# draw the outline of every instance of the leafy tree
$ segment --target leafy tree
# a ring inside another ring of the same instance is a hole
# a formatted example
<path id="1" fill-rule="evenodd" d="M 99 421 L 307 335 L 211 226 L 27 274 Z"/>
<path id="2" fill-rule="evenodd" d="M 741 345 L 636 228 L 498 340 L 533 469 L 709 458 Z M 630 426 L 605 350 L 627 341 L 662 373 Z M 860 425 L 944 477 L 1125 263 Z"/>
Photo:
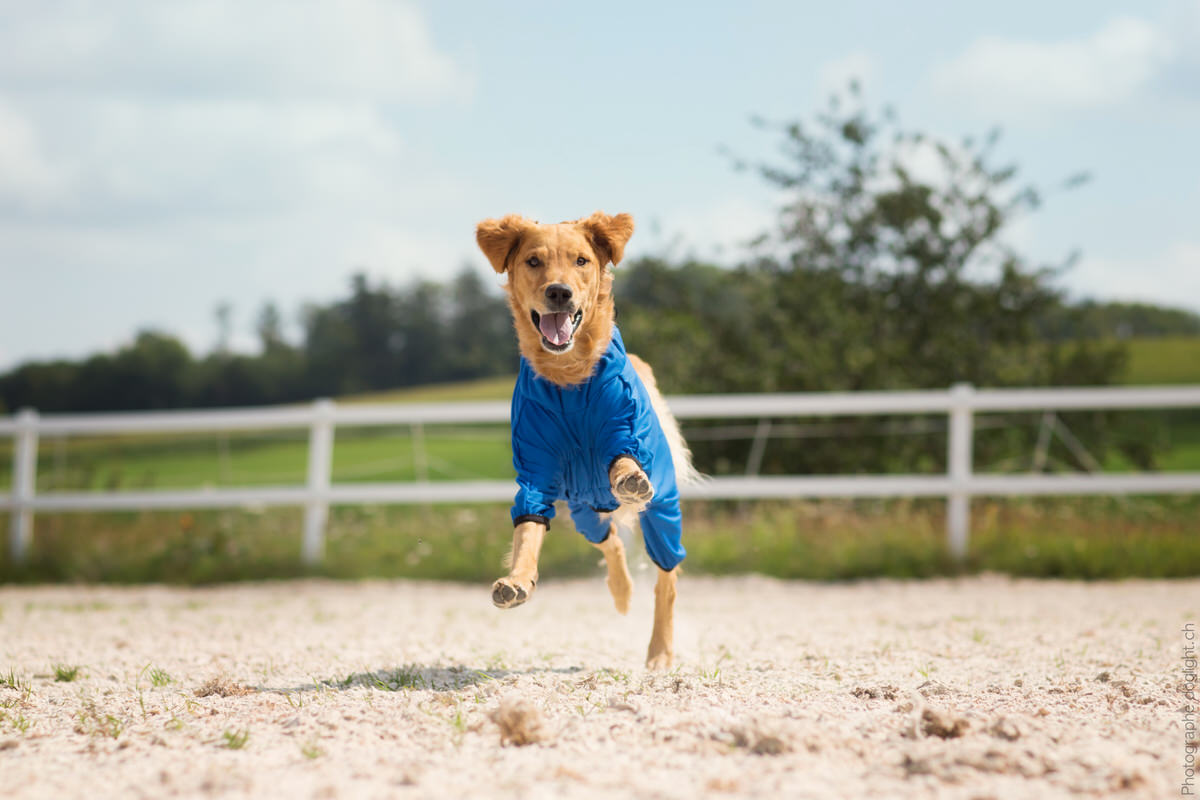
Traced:
<path id="1" fill-rule="evenodd" d="M 517 363 L 517 352 L 512 329 L 512 317 L 508 307 L 480 277 L 478 272 L 466 267 L 455 278 L 449 288 L 444 330 L 449 338 L 445 379 L 458 380 L 515 372 Z"/>
<path id="2" fill-rule="evenodd" d="M 841 365 L 839 385 L 824 387 L 853 389 L 943 386 L 962 380 L 982 385 L 1041 384 L 1049 379 L 1036 322 L 1063 302 L 1049 280 L 1072 260 L 1056 265 L 1033 265 L 1007 243 L 1004 234 L 1015 220 L 1039 207 L 1041 190 L 1015 183 L 1016 167 L 994 164 L 998 130 L 978 142 L 968 137 L 956 146 L 900 127 L 893 112 L 873 116 L 862 107 L 852 83 L 848 105 L 836 97 L 812 125 L 797 122 L 783 125 L 785 162 L 759 165 L 759 172 L 788 196 L 773 239 L 787 254 L 767 267 L 778 269 L 781 307 L 792 312 L 778 331 L 781 342 L 790 341 L 797 320 L 807 329 L 801 346 L 820 345 L 823 357 Z M 926 175 L 918 175 L 912 164 L 922 159 L 931 162 Z M 810 308 L 812 294 L 837 300 Z M 1078 186 L 1087 176 L 1077 174 L 1065 183 Z"/>
<path id="3" fill-rule="evenodd" d="M 783 136 L 782 161 L 748 165 L 786 196 L 777 227 L 757 240 L 758 257 L 727 273 L 689 263 L 673 269 L 655 260 L 636 263 L 622 278 L 620 295 L 634 310 L 621 321 L 630 331 L 631 346 L 664 371 L 664 386 L 673 391 L 808 391 L 940 388 L 962 381 L 984 386 L 1112 383 L 1122 366 L 1122 347 L 1097 341 L 1084 347 L 1047 342 L 1038 324 L 1063 308 L 1063 298 L 1050 281 L 1072 258 L 1055 265 L 1032 264 L 1005 241 L 1011 222 L 1039 207 L 1041 191 L 1015 182 L 1016 168 L 994 165 L 998 133 L 954 145 L 900 128 L 894 113 L 869 114 L 852 84 L 849 103 L 837 97 L 812 121 L 765 125 Z M 864 470 L 941 468 L 945 457 L 944 435 L 879 436 L 880 431 L 922 426 L 921 420 L 846 419 L 825 421 L 839 434 L 771 444 L 765 466 L 783 471 L 855 472 Z M 703 462 L 745 462 L 747 444 L 720 441 L 696 445 Z M 1026 435 L 1018 442 L 980 436 L 976 449 L 983 464 L 993 462 L 1030 443 Z M 1089 441 L 1101 441 L 1108 417 L 1085 419 Z M 1087 176 L 1068 178 L 1065 186 L 1078 186 Z"/>
<path id="4" fill-rule="evenodd" d="M 229 301 L 220 301 L 214 309 L 214 316 L 217 322 L 218 336 L 216 350 L 220 353 L 227 353 L 230 349 L 231 342 L 233 307 Z"/>
<path id="5" fill-rule="evenodd" d="M 265 354 L 287 346 L 283 331 L 283 318 L 277 306 L 272 302 L 267 302 L 262 307 L 257 318 L 255 329 L 258 335 L 262 351 Z"/>

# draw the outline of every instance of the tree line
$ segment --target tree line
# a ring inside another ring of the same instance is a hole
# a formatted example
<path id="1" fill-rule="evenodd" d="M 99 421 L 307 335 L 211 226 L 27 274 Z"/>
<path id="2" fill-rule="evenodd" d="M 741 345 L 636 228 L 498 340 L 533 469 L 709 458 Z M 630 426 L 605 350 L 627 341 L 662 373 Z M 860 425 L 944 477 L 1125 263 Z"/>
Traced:
<path id="1" fill-rule="evenodd" d="M 651 359 L 662 383 L 670 392 L 807 391 L 943 387 L 962 379 L 982 385 L 1053 385 L 1112 382 L 1122 357 L 1121 336 L 1200 335 L 1200 316 L 1144 304 L 1067 302 L 1049 292 L 1031 313 L 1016 315 L 995 285 L 968 283 L 949 290 L 948 306 L 980 307 L 973 325 L 986 327 L 988 304 L 1005 306 L 1004 329 L 962 336 L 962 321 L 930 320 L 926 327 L 937 334 L 927 344 L 918 330 L 896 330 L 910 310 L 899 306 L 886 316 L 891 288 L 844 283 L 834 274 L 786 274 L 771 260 L 729 268 L 698 261 L 644 257 L 619 266 L 616 291 L 621 325 L 630 349 Z M 46 413 L 191 408 L 273 404 L 516 373 L 517 357 L 510 313 L 500 291 L 466 268 L 448 284 L 425 281 L 397 287 L 355 274 L 346 297 L 303 309 L 301 341 L 287 341 L 277 306 L 267 304 L 257 318 L 258 353 L 235 353 L 222 346 L 198 355 L 169 332 L 146 330 L 117 350 L 80 359 L 25 363 L 0 376 L 0 411 L 30 407 Z M 860 318 L 870 308 L 869 337 Z"/>
<path id="2" fill-rule="evenodd" d="M 263 308 L 256 324 L 260 350 L 254 354 L 232 352 L 223 343 L 204 356 L 191 353 L 183 342 L 168 332 L 146 330 L 115 351 L 82 359 L 27 363 L 0 376 L 0 408 L 32 407 L 44 412 L 133 410 L 273 404 L 512 373 L 517 362 L 509 312 L 498 292 L 473 271 L 466 268 L 448 284 L 424 281 L 397 287 L 372 282 L 363 274 L 353 276 L 348 296 L 326 304 L 311 304 L 301 311 L 302 340 L 289 343 L 283 332 L 282 315 L 272 303 Z M 228 309 L 222 309 L 217 317 L 228 320 Z"/>

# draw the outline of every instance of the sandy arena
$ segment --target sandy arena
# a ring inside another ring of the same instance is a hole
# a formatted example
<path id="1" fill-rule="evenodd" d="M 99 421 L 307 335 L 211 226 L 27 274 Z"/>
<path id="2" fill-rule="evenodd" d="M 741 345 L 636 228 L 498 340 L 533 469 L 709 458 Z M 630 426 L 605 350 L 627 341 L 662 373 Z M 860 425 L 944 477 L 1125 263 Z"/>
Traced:
<path id="1" fill-rule="evenodd" d="M 498 798 L 886 797 L 1003 798 L 1179 796 L 1185 773 L 1185 623 L 1200 611 L 1200 581 L 1093 583 L 1023 581 L 994 576 L 925 582 L 791 583 L 759 578 L 682 578 L 680 588 L 675 671 L 650 675 L 642 666 L 651 620 L 652 576 L 642 571 L 629 617 L 615 614 L 601 577 L 563 583 L 548 575 L 529 605 L 502 613 L 490 606 L 489 587 L 405 582 L 293 582 L 208 588 L 0 588 L 0 796 L 7 798 L 87 797 Z M 56 680 L 54 665 L 82 666 L 73 682 Z"/>

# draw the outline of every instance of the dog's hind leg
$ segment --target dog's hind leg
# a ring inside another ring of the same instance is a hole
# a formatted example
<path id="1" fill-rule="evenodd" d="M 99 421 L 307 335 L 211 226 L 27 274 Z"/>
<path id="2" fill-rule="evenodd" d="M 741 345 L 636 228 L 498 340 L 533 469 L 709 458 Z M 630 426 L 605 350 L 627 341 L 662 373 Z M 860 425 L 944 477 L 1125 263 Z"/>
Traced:
<path id="1" fill-rule="evenodd" d="M 606 582 L 613 599 L 616 610 L 621 614 L 627 614 L 632 592 L 632 579 L 627 566 L 625 549 L 615 521 L 610 527 L 609 534 L 605 540 L 594 545 L 604 554 L 607 570 Z"/>
<path id="2" fill-rule="evenodd" d="M 678 567 L 668 571 L 659 569 L 655 592 L 655 609 L 652 635 L 646 662 L 647 668 L 654 670 L 669 670 L 673 663 L 674 605 L 677 592 Z"/>
<path id="3" fill-rule="evenodd" d="M 505 609 L 520 605 L 527 601 L 532 594 L 538 578 L 538 558 L 547 527 L 539 522 L 527 521 L 516 526 L 514 530 L 509 575 L 496 581 L 493 585 L 492 599 L 495 606 Z"/>

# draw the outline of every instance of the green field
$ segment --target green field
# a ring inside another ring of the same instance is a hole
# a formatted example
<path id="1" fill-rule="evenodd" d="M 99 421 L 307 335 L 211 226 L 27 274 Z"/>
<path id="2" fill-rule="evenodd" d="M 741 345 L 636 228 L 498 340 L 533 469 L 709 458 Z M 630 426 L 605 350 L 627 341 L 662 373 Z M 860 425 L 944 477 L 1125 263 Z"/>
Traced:
<path id="1" fill-rule="evenodd" d="M 507 400 L 511 398 L 515 375 L 454 383 L 408 388 L 389 391 L 354 395 L 341 398 L 339 402 L 364 403 L 389 402 L 429 403 L 444 402 L 460 402 L 486 400 Z"/>
<path id="2" fill-rule="evenodd" d="M 43 441 L 38 468 L 38 490 L 97 490 L 233 486 L 296 485 L 305 483 L 308 451 L 307 431 L 269 431 L 181 437 L 114 437 Z M 442 426 L 417 436 L 409 427 L 342 428 L 336 433 L 332 473 L 333 482 L 371 482 L 433 480 L 505 478 L 513 474 L 506 426 Z"/>
<path id="3" fill-rule="evenodd" d="M 941 502 L 692 504 L 688 511 L 689 569 L 714 572 L 758 571 L 787 577 L 842 578 L 869 575 L 924 575 L 983 569 L 1085 577 L 1200 574 L 1200 497 L 1179 498 L 1090 498 L 974 503 L 972 558 L 965 566 L 952 564 L 945 553 Z M 32 567 L 18 570 L 0 556 L 0 579 L 202 581 L 309 574 L 298 562 L 300 511 L 295 509 L 38 515 Z M 63 491 L 303 484 L 306 474 L 307 430 L 218 434 L 42 438 L 39 449 L 38 491 Z M 328 557 L 318 573 L 340 577 L 400 575 L 472 580 L 492 577 L 510 535 L 506 507 L 499 505 L 460 507 L 335 508 L 330 524 Z M 507 425 L 440 425 L 417 429 L 401 425 L 337 430 L 332 475 L 334 483 L 513 478 Z M 1131 341 L 1128 383 L 1200 383 L 1200 338 Z M 1200 415 L 1190 411 L 1144 412 L 1165 444 L 1157 465 L 1163 470 L 1200 470 Z M 512 377 L 343 398 L 339 402 L 451 402 L 461 400 L 508 399 Z M 596 554 L 570 533 L 569 521 L 562 520 L 547 543 L 545 565 L 560 574 L 585 574 L 594 569 Z M 0 440 L 0 491 L 11 484 L 11 440 Z M 1132 466 L 1114 453 L 1104 468 L 1125 471 Z"/>
<path id="4" fill-rule="evenodd" d="M 1132 385 L 1200 384 L 1200 337 L 1165 337 L 1161 338 L 1136 338 L 1128 341 L 1129 360 L 1123 382 Z"/>
<path id="5" fill-rule="evenodd" d="M 974 501 L 970 554 L 963 564 L 954 563 L 945 549 L 944 503 L 937 501 L 806 501 L 753 503 L 687 503 L 684 511 L 687 572 L 719 574 L 755 572 L 786 578 L 832 580 L 882 576 L 900 578 L 994 571 L 1018 575 L 1084 578 L 1179 577 L 1200 574 L 1200 496 L 1187 497 Z M 395 577 L 472 581 L 485 585 L 502 574 L 501 560 L 510 543 L 511 525 L 504 505 L 336 507 L 329 518 L 326 560 L 311 569 L 298 560 L 302 511 L 291 509 L 40 515 L 28 565 L 18 568 L 0 553 L 0 581 L 84 581 L 201 583 L 314 575 L 342 578 Z M 543 579 L 602 574 L 598 552 L 575 533 L 568 516 L 560 511 L 543 548 L 540 569 Z M 651 567 L 636 542 L 629 552 L 634 572 Z"/>
<path id="6" fill-rule="evenodd" d="M 306 479 L 308 440 L 307 429 L 240 431 L 224 434 L 43 437 L 39 444 L 37 491 L 61 491 L 245 486 L 302 484 Z M 501 479 L 513 476 L 507 424 L 440 426 L 415 431 L 411 426 L 384 426 L 339 429 L 336 434 L 332 477 L 334 482 L 376 482 L 430 480 Z M 507 399 L 511 394 L 513 377 L 508 377 L 342 398 L 338 401 L 349 404 L 370 402 L 425 403 Z M 11 485 L 12 439 L 0 439 L 0 490 Z"/>

